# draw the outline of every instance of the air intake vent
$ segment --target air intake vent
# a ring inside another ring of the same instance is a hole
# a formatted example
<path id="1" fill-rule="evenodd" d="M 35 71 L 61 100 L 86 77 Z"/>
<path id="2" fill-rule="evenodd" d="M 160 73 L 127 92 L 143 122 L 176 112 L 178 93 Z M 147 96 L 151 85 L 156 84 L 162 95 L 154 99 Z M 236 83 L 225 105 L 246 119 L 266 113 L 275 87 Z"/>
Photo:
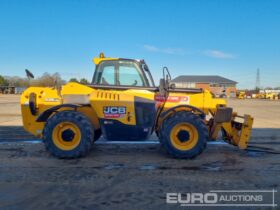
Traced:
<path id="1" fill-rule="evenodd" d="M 119 94 L 114 93 L 107 91 L 109 92 L 105 91 L 98 91 L 97 94 L 96 98 L 97 97 L 99 99 L 114 100 L 120 100 L 120 98 Z"/>

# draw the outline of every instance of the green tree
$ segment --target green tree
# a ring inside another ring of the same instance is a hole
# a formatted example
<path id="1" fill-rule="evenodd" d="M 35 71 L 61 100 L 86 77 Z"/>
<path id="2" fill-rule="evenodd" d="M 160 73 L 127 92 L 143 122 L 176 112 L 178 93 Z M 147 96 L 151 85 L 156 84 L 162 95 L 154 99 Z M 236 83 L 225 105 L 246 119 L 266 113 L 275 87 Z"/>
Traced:
<path id="1" fill-rule="evenodd" d="M 72 78 L 68 81 L 71 82 L 77 82 L 79 81 L 75 78 Z"/>
<path id="2" fill-rule="evenodd" d="M 86 84 L 86 85 L 90 83 L 86 80 L 88 79 L 82 78 L 80 81 L 81 84 Z"/>
<path id="3" fill-rule="evenodd" d="M 48 87 L 52 87 L 57 85 L 61 85 L 65 84 L 65 81 L 61 79 L 61 77 L 59 73 L 55 73 L 52 75 L 46 72 L 40 77 L 36 79 L 32 80 L 31 81 L 31 86 L 35 86 Z"/>
<path id="4" fill-rule="evenodd" d="M 17 76 L 13 76 L 6 79 L 9 81 L 9 85 L 11 86 L 20 87 L 27 87 L 29 83 L 28 84 L 28 79 L 19 77 Z"/>
<path id="5" fill-rule="evenodd" d="M 9 83 L 4 77 L 0 75 L 0 86 L 8 86 L 9 84 Z"/>

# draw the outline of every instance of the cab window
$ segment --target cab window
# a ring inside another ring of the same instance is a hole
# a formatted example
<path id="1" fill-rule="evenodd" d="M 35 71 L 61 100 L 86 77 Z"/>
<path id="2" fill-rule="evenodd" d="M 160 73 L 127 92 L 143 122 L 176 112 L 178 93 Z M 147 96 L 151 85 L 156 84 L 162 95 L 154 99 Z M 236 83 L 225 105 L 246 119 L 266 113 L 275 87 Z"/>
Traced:
<path id="1" fill-rule="evenodd" d="M 99 65 L 99 67 L 96 72 L 96 75 L 93 82 L 94 84 L 107 85 L 115 85 L 115 67 L 114 63 L 110 62 L 104 62 Z"/>
<path id="2" fill-rule="evenodd" d="M 103 72 L 101 80 L 101 84 L 106 85 L 114 85 L 115 81 L 115 75 L 114 66 L 105 66 L 103 70 Z"/>
<path id="3" fill-rule="evenodd" d="M 132 62 L 120 62 L 119 69 L 119 75 L 118 73 L 119 78 L 118 81 L 120 86 L 144 86 L 143 75 L 142 77 L 141 70 Z"/>
<path id="4" fill-rule="evenodd" d="M 123 86 L 136 86 L 140 87 L 149 86 L 149 84 L 144 77 L 145 77 L 142 72 L 143 72 L 140 67 L 136 62 L 130 61 L 121 61 L 117 60 L 119 61 L 105 61 L 99 64 L 96 70 L 93 80 L 93 84 L 102 85 Z"/>

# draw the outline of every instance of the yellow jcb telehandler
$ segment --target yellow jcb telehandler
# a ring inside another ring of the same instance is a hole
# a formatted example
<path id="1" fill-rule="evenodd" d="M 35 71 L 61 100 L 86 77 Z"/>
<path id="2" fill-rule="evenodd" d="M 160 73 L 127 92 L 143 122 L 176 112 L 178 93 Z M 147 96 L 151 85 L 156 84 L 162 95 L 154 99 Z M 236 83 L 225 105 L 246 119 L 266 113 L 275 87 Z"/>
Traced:
<path id="1" fill-rule="evenodd" d="M 21 105 L 24 128 L 29 132 L 43 139 L 46 149 L 54 155 L 60 158 L 74 158 L 87 155 L 93 143 L 99 139 L 102 134 L 105 139 L 114 140 L 145 140 L 155 131 L 163 148 L 172 156 L 176 158 L 192 158 L 200 154 L 206 146 L 208 140 L 216 139 L 221 130 L 224 140 L 242 149 L 246 148 L 250 137 L 253 119 L 250 115 L 239 116 L 228 107 L 224 99 L 213 98 L 212 94 L 206 90 L 190 88 L 176 88 L 174 84 L 170 83 L 171 77 L 167 68 L 163 67 L 163 77 L 157 87 L 155 84 L 150 71 L 144 60 L 140 60 L 105 57 L 102 52 L 99 57 L 94 59 L 96 67 L 91 85 L 84 85 L 74 82 L 70 82 L 60 87 L 31 87 L 24 91 L 21 97 Z M 243 123 L 235 121 L 239 117 L 244 118 Z M 28 73 L 29 78 L 34 76 L 29 72 Z M 206 115 L 212 116 L 207 120 Z"/>
<path id="2" fill-rule="evenodd" d="M 237 98 L 240 99 L 245 99 L 246 97 L 246 92 L 244 91 L 241 91 L 237 92 Z"/>
<path id="3" fill-rule="evenodd" d="M 274 100 L 278 100 L 278 93 L 271 92 L 269 93 L 265 93 L 265 98 L 267 99 Z"/>

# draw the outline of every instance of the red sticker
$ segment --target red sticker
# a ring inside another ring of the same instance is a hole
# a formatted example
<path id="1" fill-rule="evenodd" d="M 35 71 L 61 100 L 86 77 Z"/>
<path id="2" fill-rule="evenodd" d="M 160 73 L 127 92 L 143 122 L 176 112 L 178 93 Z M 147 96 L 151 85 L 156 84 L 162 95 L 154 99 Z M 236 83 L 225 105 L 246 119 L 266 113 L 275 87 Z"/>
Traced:
<path id="1" fill-rule="evenodd" d="M 167 100 L 166 101 L 172 103 L 176 103 L 181 102 L 188 103 L 189 101 L 189 96 L 169 96 Z M 155 101 L 160 102 L 164 102 L 165 100 L 165 97 L 160 95 L 155 95 Z"/>
<path id="2" fill-rule="evenodd" d="M 155 101 L 160 102 L 164 102 L 165 101 L 165 97 L 160 95 L 155 95 L 154 98 Z"/>

